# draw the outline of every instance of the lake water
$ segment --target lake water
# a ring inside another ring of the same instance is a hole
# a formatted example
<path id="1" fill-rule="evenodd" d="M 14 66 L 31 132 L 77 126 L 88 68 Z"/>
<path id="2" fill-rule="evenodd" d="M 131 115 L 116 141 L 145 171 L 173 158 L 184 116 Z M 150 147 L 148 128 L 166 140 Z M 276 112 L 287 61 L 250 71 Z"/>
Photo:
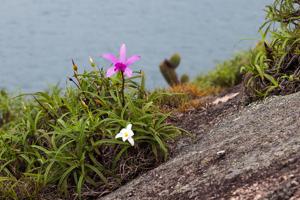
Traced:
<path id="1" fill-rule="evenodd" d="M 106 1 L 100 0 L 0 0 L 0 87 L 12 90 L 20 89 L 24 91 L 35 91 L 47 88 L 48 84 L 54 84 L 59 82 L 64 86 L 67 76 L 72 74 L 71 58 L 72 58 L 80 65 L 88 66 L 88 57 L 92 56 L 97 63 L 103 67 L 109 64 L 100 58 L 101 54 L 107 52 L 118 53 L 119 46 L 123 42 L 127 44 L 129 54 L 139 54 L 143 58 L 132 68 L 145 70 L 147 77 L 148 88 L 161 87 L 166 85 L 159 71 L 158 66 L 161 61 L 175 52 L 179 52 L 182 57 L 179 73 L 189 73 L 192 77 L 197 74 L 206 72 L 214 67 L 215 63 L 229 57 L 239 50 L 252 47 L 259 38 L 258 29 L 264 19 L 264 7 L 272 0 L 187 0 L 183 1 L 175 0 L 112 0 Z"/>

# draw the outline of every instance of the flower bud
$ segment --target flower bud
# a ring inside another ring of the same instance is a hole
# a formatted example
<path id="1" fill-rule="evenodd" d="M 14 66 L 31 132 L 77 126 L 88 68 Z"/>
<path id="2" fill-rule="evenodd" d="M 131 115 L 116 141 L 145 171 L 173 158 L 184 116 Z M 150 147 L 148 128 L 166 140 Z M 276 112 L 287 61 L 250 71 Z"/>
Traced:
<path id="1" fill-rule="evenodd" d="M 89 60 L 92 67 L 95 67 L 96 65 L 94 61 L 90 56 L 89 59 Z"/>
<path id="2" fill-rule="evenodd" d="M 78 68 L 73 59 L 72 58 L 73 69 L 76 73 L 78 70 Z"/>

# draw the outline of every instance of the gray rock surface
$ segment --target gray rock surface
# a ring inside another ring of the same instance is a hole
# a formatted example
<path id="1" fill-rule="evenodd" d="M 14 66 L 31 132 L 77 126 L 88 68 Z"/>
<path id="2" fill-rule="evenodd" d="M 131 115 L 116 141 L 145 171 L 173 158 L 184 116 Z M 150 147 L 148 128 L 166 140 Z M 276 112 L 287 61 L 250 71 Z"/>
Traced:
<path id="1" fill-rule="evenodd" d="M 213 127 L 197 144 L 183 149 L 181 153 L 167 162 L 139 177 L 107 196 L 100 198 L 104 200 L 124 199 L 199 199 L 300 199 L 300 150 L 300 93 L 295 94 L 283 97 L 274 97 L 264 101 L 253 104 L 241 110 L 237 113 L 227 116 L 220 122 Z"/>

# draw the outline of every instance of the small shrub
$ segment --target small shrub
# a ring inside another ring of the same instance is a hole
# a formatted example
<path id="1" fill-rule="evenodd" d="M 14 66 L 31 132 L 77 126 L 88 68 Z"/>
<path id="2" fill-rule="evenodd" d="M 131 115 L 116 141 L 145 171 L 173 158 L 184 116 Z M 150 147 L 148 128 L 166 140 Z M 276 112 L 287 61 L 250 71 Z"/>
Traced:
<path id="1" fill-rule="evenodd" d="M 300 21 L 299 19 L 300 15 L 299 10 L 300 2 L 293 0 L 275 0 L 272 5 L 267 6 L 267 17 L 266 21 L 261 28 L 261 32 L 263 32 L 263 38 L 261 43 L 263 48 L 260 49 L 252 60 L 251 64 L 247 65 L 243 68 L 243 72 L 246 74 L 245 79 L 245 85 L 246 93 L 251 101 L 271 95 L 285 95 L 300 91 L 300 40 L 299 42 L 300 35 L 299 26 Z M 267 42 L 265 38 L 269 33 L 271 42 Z"/>

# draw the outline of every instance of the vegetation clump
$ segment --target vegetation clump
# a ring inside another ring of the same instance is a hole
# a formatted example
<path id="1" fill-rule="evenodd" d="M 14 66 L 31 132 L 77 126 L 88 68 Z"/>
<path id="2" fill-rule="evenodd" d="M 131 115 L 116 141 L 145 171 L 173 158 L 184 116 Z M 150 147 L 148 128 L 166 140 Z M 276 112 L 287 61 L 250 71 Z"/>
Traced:
<path id="1" fill-rule="evenodd" d="M 191 109 L 194 109 L 205 106 L 208 102 L 209 97 L 214 96 L 218 94 L 225 89 L 229 88 L 241 83 L 243 74 L 241 72 L 241 68 L 245 65 L 250 64 L 251 56 L 257 49 L 249 50 L 250 51 L 241 52 L 236 55 L 231 59 L 217 65 L 215 69 L 207 74 L 199 75 L 196 79 L 189 83 L 180 81 L 179 82 L 175 71 L 176 67 L 172 67 L 168 70 L 168 65 L 161 64 L 161 70 L 163 74 L 164 70 L 170 73 L 165 73 L 164 76 L 171 77 L 175 78 L 168 78 L 175 81 L 168 81 L 171 87 L 167 89 L 163 90 L 156 90 L 155 92 L 163 94 L 156 102 L 163 110 L 167 112 L 174 111 L 185 112 Z M 171 63 L 179 64 L 176 54 L 168 61 Z M 173 74 L 173 76 L 166 76 L 169 74 Z M 171 62 L 173 57 L 174 61 Z"/>
<path id="2" fill-rule="evenodd" d="M 196 108 L 202 107 L 206 105 L 207 101 L 206 97 L 211 96 L 218 94 L 221 90 L 221 88 L 219 87 L 200 88 L 195 84 L 189 83 L 187 84 L 182 84 L 176 85 L 167 89 L 154 91 L 154 93 L 158 93 L 161 94 L 159 98 L 156 99 L 155 103 L 165 112 L 175 112 L 173 111 L 185 112 L 192 109 L 198 109 Z"/>
<path id="3" fill-rule="evenodd" d="M 168 158 L 168 150 L 167 141 L 172 140 L 183 131 L 166 122 L 168 115 L 161 112 L 154 102 L 159 94 L 151 94 L 145 91 L 143 72 L 136 72 L 126 79 L 119 73 L 112 77 L 107 77 L 105 71 L 96 67 L 95 63 L 91 63 L 94 71 L 79 73 L 77 65 L 73 62 L 74 76 L 69 79 L 76 87 L 67 87 L 64 91 L 56 88 L 46 92 L 40 92 L 32 94 L 32 98 L 17 97 L 12 102 L 6 93 L 2 92 L 0 98 L 1 119 L 0 138 L 0 199 L 12 199 L 39 198 L 41 194 L 56 190 L 68 197 L 85 199 L 89 197 L 101 196 L 115 189 L 125 182 L 133 178 L 140 173 L 155 166 Z M 115 137 L 120 132 L 125 135 L 124 128 L 130 128 L 131 138 L 126 141 Z M 131 141 L 134 140 L 134 147 Z M 72 196 L 75 192 L 76 196 Z"/>
<path id="4" fill-rule="evenodd" d="M 223 88 L 228 88 L 238 84 L 242 82 L 242 74 L 240 71 L 242 67 L 243 66 L 249 64 L 251 59 L 251 56 L 255 50 L 248 50 L 250 51 L 241 52 L 234 56 L 233 58 L 223 62 L 223 63 L 218 64 L 215 69 L 211 71 L 207 74 L 201 75 L 197 77 L 196 78 L 194 82 L 200 88 L 218 87 Z"/>
<path id="5" fill-rule="evenodd" d="M 245 90 L 248 97 L 253 100 L 271 95 L 285 95 L 300 91 L 300 31 L 299 27 L 300 23 L 300 14 L 299 9 L 300 5 L 300 1 L 296 0 L 277 0 L 271 5 L 267 6 L 267 12 L 266 21 L 261 28 L 263 34 L 263 38 L 261 43 L 263 48 L 260 49 L 252 60 L 250 65 L 247 65 L 242 69 L 245 74 Z M 266 41 L 266 36 L 270 35 L 270 42 Z"/>

